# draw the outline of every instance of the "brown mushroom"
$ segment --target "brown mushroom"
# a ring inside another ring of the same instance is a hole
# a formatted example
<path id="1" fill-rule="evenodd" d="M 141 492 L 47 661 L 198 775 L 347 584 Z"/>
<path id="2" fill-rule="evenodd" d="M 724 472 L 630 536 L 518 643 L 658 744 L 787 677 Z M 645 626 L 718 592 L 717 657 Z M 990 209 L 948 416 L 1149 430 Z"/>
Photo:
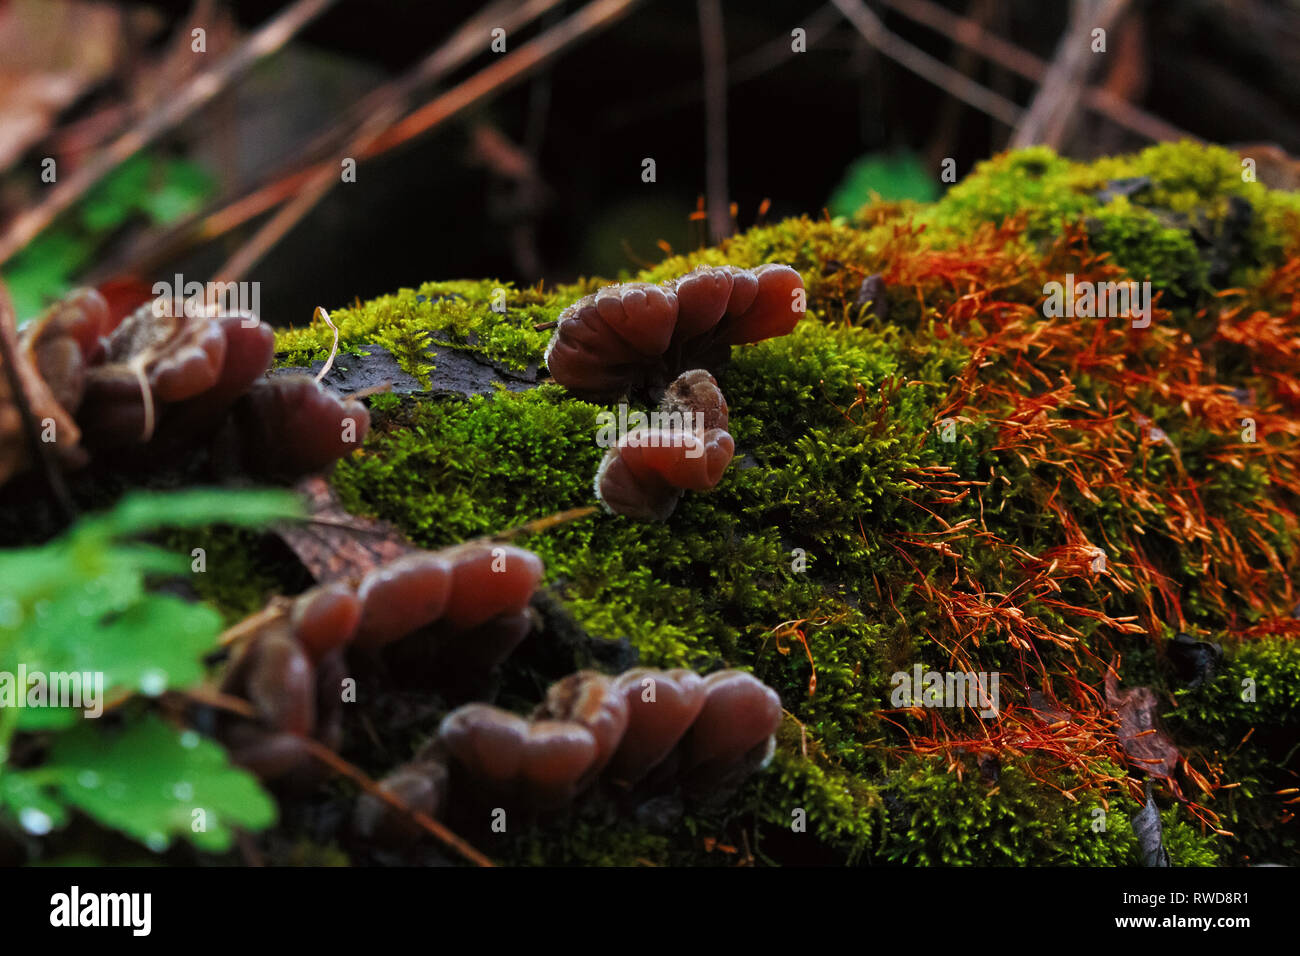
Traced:
<path id="1" fill-rule="evenodd" d="M 722 789 L 744 776 L 770 757 L 775 745 L 775 733 L 781 721 L 781 702 L 774 691 L 748 673 L 732 670 L 715 673 L 704 678 L 705 702 L 699 714 L 681 743 L 679 768 L 688 788 L 696 791 Z"/>
<path id="2" fill-rule="evenodd" d="M 13 396 L 8 374 L 0 385 L 0 484 L 30 465 L 29 436 L 24 435 L 17 399 L 22 398 L 37 422 L 52 421 L 56 435 L 50 449 L 63 468 L 82 467 L 92 453 L 142 449 L 144 459 L 178 460 L 203 442 L 216 441 L 217 457 L 242 463 L 244 470 L 263 477 L 290 478 L 318 470 L 353 450 L 364 438 L 369 426 L 368 412 L 360 402 L 342 399 L 305 377 L 286 376 L 262 381 L 274 354 L 273 330 L 249 313 L 217 314 L 211 309 L 189 309 L 182 315 L 165 314 L 149 302 L 112 325 L 107 304 L 97 291 L 79 290 L 62 299 L 17 335 L 7 298 L 0 300 L 0 334 L 10 346 L 22 395 Z"/>
<path id="3" fill-rule="evenodd" d="M 616 679 L 616 689 L 622 693 L 628 708 L 628 728 L 604 774 L 625 786 L 636 784 L 660 764 L 670 754 L 699 714 L 705 702 L 705 687 L 702 679 L 694 672 L 682 669 L 663 671 L 639 668 L 624 673 Z"/>
<path id="4" fill-rule="evenodd" d="M 688 274 L 657 285 L 636 282 L 609 286 L 582 298 L 562 312 L 544 358 L 554 380 L 578 396 L 593 399 L 610 399 L 637 387 L 660 388 L 685 369 L 700 366 L 716 369 L 726 358 L 730 345 L 753 342 L 791 332 L 802 313 L 802 280 L 792 267 L 769 263 L 754 270 L 703 266 Z"/>
<path id="5" fill-rule="evenodd" d="M 733 458 L 736 446 L 728 431 L 728 406 L 712 375 L 699 369 L 683 373 L 667 389 L 659 412 L 669 424 L 633 429 L 607 452 L 598 469 L 594 485 L 599 498 L 612 512 L 643 520 L 665 520 L 675 508 L 683 490 L 707 490 L 715 487 Z"/>

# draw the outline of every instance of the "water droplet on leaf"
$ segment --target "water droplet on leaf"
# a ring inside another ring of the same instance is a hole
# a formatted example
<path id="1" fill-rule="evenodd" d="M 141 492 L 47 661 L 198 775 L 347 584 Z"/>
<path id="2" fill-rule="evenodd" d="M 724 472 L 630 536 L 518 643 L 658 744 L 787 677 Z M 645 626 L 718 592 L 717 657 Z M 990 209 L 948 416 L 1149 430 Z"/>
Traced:
<path id="1" fill-rule="evenodd" d="M 146 671 L 142 674 L 139 681 L 139 687 L 142 693 L 151 697 L 159 696 L 167 687 L 167 673 L 157 668 Z"/>
<path id="2" fill-rule="evenodd" d="M 53 829 L 53 822 L 49 815 L 33 807 L 27 807 L 20 812 L 20 822 L 23 828 L 30 833 L 38 836 L 47 834 Z"/>

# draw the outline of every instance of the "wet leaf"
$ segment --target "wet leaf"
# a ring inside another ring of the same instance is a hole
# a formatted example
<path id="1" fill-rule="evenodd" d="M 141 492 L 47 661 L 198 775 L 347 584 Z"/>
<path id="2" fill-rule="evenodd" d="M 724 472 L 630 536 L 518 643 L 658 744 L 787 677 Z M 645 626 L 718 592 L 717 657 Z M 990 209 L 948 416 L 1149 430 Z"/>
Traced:
<path id="1" fill-rule="evenodd" d="M 1158 714 L 1159 699 L 1151 688 L 1143 686 L 1119 689 L 1117 676 L 1112 669 L 1107 676 L 1105 684 L 1107 702 L 1119 717 L 1118 737 L 1120 745 L 1133 767 L 1167 781 L 1176 794 L 1181 794 L 1173 775 L 1181 756 L 1175 744 L 1160 725 Z"/>
<path id="2" fill-rule="evenodd" d="M 59 738 L 41 775 L 65 801 L 159 853 L 180 836 L 204 851 L 223 852 L 232 845 L 235 828 L 262 829 L 274 823 L 277 809 L 252 775 L 231 765 L 221 747 L 192 731 L 178 731 L 150 713 L 123 731 L 105 732 L 90 722 Z"/>

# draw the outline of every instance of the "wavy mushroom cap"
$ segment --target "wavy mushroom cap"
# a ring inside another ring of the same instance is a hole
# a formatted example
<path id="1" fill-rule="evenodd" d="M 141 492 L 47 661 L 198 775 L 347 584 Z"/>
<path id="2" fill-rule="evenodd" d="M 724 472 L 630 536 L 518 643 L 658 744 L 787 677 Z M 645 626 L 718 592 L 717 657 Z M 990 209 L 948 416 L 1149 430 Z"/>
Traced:
<path id="1" fill-rule="evenodd" d="M 590 731 L 596 746 L 594 758 L 585 775 L 584 783 L 598 775 L 612 758 L 626 732 L 629 718 L 628 704 L 622 691 L 611 678 L 593 671 L 579 671 L 550 685 L 543 701 L 534 712 L 534 717 L 579 723 Z"/>
<path id="2" fill-rule="evenodd" d="M 706 689 L 703 680 L 695 673 L 685 670 L 660 671 L 649 669 L 633 669 L 616 678 L 616 689 L 623 694 L 628 710 L 628 722 L 626 732 L 606 770 L 607 776 L 626 784 L 633 784 L 642 779 L 671 753 L 704 706 Z"/>
<path id="3" fill-rule="evenodd" d="M 421 552 L 406 556 L 372 571 L 363 578 L 357 592 L 362 605 L 362 613 L 354 642 L 359 647 L 379 647 L 393 642 L 437 620 L 447 605 L 452 585 L 452 567 L 444 557 L 437 553 Z"/>
<path id="4" fill-rule="evenodd" d="M 597 758 L 598 746 L 591 729 L 575 721 L 545 719 L 529 721 L 497 708 L 482 704 L 469 704 L 455 710 L 445 718 L 439 729 L 440 743 L 472 780 L 498 794 L 521 797 L 531 806 L 544 809 L 559 806 L 571 800 Z"/>
<path id="5" fill-rule="evenodd" d="M 692 369 L 682 373 L 667 387 L 660 404 L 660 412 L 681 414 L 685 422 L 700 426 L 697 430 L 727 429 L 729 425 L 729 409 L 725 398 L 712 374 L 702 369 Z"/>
<path id="6" fill-rule="evenodd" d="M 502 787 L 516 779 L 523 764 L 529 730 L 529 723 L 521 717 L 485 704 L 476 703 L 462 706 L 446 716 L 439 726 L 438 737 L 448 753 L 475 778 Z"/>
<path id="7" fill-rule="evenodd" d="M 665 520 L 673 511 L 683 490 L 707 491 L 717 485 L 735 455 L 734 440 L 725 429 L 728 423 L 728 406 L 712 375 L 700 368 L 684 372 L 667 387 L 658 415 L 666 416 L 669 424 L 641 427 L 623 436 L 616 447 L 605 453 L 594 482 L 597 495 L 610 511 L 641 520 Z"/>
<path id="8" fill-rule="evenodd" d="M 235 413 L 249 469 L 262 474 L 297 477 L 314 472 L 355 450 L 367 434 L 370 422 L 368 410 L 359 402 L 341 397 L 306 375 L 285 375 L 254 383 L 238 402 Z"/>
<path id="9" fill-rule="evenodd" d="M 572 800 L 581 784 L 590 777 L 590 771 L 596 761 L 599 748 L 592 731 L 578 722 L 542 719 L 530 722 L 521 769 L 521 787 L 525 798 L 534 806 L 549 808 L 560 806 Z"/>
<path id="10" fill-rule="evenodd" d="M 253 639 L 227 674 L 222 686 L 224 691 L 241 694 L 248 699 L 261 720 L 272 729 L 298 735 L 309 735 L 315 726 L 316 712 L 316 677 L 314 669 L 305 651 L 292 636 L 287 624 L 280 623 L 264 630 Z"/>
<path id="11" fill-rule="evenodd" d="M 308 654 L 314 663 L 351 642 L 354 637 L 361 619 L 363 604 L 352 588 L 341 581 L 311 589 L 295 599 L 290 614 L 290 622 L 295 638 Z"/>
<path id="12" fill-rule="evenodd" d="M 682 768 L 689 769 L 710 763 L 726 765 L 740 761 L 756 747 L 764 744 L 776 731 L 781 721 L 781 702 L 776 692 L 750 674 L 727 669 L 704 678 L 705 702 L 695 722 L 682 742 L 683 757 Z"/>
<path id="13" fill-rule="evenodd" d="M 728 432 L 717 428 L 699 434 L 688 431 L 653 429 L 637 429 L 618 442 L 617 453 L 633 476 L 640 481 L 655 476 L 667 484 L 679 489 L 705 491 L 716 486 L 734 456 L 734 441 Z"/>
<path id="14" fill-rule="evenodd" d="M 729 266 L 703 266 L 690 273 L 658 285 L 636 282 L 608 286 L 577 301 L 561 313 L 544 359 L 553 379 L 581 397 L 611 398 L 639 384 L 661 383 L 703 359 L 725 358 L 726 347 L 789 333 L 800 318 L 802 279 L 790 266 L 768 264 L 751 271 Z"/>
<path id="15" fill-rule="evenodd" d="M 664 521 L 671 515 L 683 493 L 682 489 L 671 486 L 654 474 L 638 476 L 630 468 L 617 449 L 610 449 L 603 458 L 595 476 L 594 486 L 597 497 L 609 511 L 638 520 L 649 521 Z"/>
<path id="16" fill-rule="evenodd" d="M 777 264 L 765 264 L 752 271 L 758 285 L 752 303 L 729 324 L 725 338 L 731 344 L 747 344 L 787 334 L 793 330 L 803 313 L 802 300 L 803 282 L 797 271 L 787 265 Z"/>
<path id="17" fill-rule="evenodd" d="M 544 573 L 544 564 L 538 556 L 530 551 L 511 545 L 471 542 L 438 552 L 452 568 L 452 587 L 442 618 L 452 629 L 467 629 L 479 626 L 500 615 L 516 615 L 527 606 Z"/>

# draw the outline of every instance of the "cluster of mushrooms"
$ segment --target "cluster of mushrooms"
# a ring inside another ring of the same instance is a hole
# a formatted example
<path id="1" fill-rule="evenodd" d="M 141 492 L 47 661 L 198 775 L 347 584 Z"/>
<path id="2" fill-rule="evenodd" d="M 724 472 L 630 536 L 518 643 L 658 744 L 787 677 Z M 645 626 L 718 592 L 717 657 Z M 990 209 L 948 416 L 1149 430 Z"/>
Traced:
<path id="1" fill-rule="evenodd" d="M 360 445 L 370 425 L 365 405 L 336 395 L 306 375 L 266 377 L 274 352 L 274 332 L 251 313 L 222 313 L 195 304 L 182 315 L 161 314 L 152 302 L 115 319 L 102 295 L 94 290 L 76 290 L 18 332 L 11 303 L 0 289 L 0 336 L 13 363 L 0 362 L 0 483 L 35 465 L 38 451 L 47 450 L 55 466 L 69 471 L 83 466 L 94 456 L 126 451 L 147 466 L 181 460 L 197 446 L 205 444 L 226 467 L 259 477 L 292 478 L 319 470 Z M 42 434 L 36 440 L 24 427 L 24 418 L 41 426 Z"/>
<path id="2" fill-rule="evenodd" d="M 734 455 L 734 443 L 728 431 L 728 406 L 711 372 L 726 364 L 732 345 L 755 342 L 791 333 L 803 312 L 803 282 L 797 271 L 786 265 L 766 264 L 750 271 L 732 266 L 702 267 L 662 284 L 632 283 L 608 286 L 577 301 L 562 312 L 545 357 L 552 378 L 576 396 L 595 401 L 613 400 L 628 393 L 660 398 L 660 420 L 671 424 L 633 429 L 605 454 L 595 480 L 596 494 L 611 512 L 643 520 L 665 520 L 672 513 L 683 491 L 715 488 Z"/>
<path id="3" fill-rule="evenodd" d="M 344 655 L 350 647 L 364 653 L 384 653 L 395 667 L 416 667 L 423 673 L 457 676 L 487 674 L 500 663 L 528 633 L 532 623 L 526 609 L 544 571 L 540 557 L 519 547 L 473 542 L 437 551 L 416 551 L 374 569 L 356 581 L 343 579 L 316 586 L 289 601 L 279 600 L 251 619 L 256 626 L 244 629 L 220 690 L 250 701 L 253 716 L 223 719 L 220 733 L 236 761 L 265 780 L 314 781 L 318 768 L 304 740 L 314 738 L 335 750 L 341 745 L 345 682 L 351 672 Z"/>
<path id="4" fill-rule="evenodd" d="M 410 806 L 432 816 L 443 815 L 449 805 L 540 813 L 565 807 L 586 791 L 607 789 L 623 795 L 656 794 L 674 786 L 689 798 L 703 800 L 729 793 L 772 756 L 782 708 L 777 694 L 748 673 L 726 669 L 703 678 L 691 671 L 636 668 L 615 677 L 582 670 L 553 683 L 529 719 L 479 702 L 465 705 L 446 715 L 436 734 L 413 759 L 386 777 L 381 785 Z M 357 805 L 356 826 L 366 836 L 399 840 L 411 833 L 410 826 L 377 798 L 365 794 Z"/>
<path id="5" fill-rule="evenodd" d="M 146 462 L 172 460 L 199 447 L 248 474 L 284 480 L 318 472 L 359 445 L 370 425 L 364 404 L 335 395 L 307 376 L 271 376 L 274 333 L 253 315 L 197 308 L 175 317 L 148 305 L 116 319 L 97 291 L 75 291 L 18 333 L 8 300 L 0 289 L 0 335 L 10 360 L 0 376 L 0 485 L 52 453 L 55 468 L 75 470 L 97 456 L 125 451 Z M 269 782 L 308 787 L 322 779 L 316 747 L 341 748 L 349 675 L 379 660 L 388 674 L 416 675 L 423 687 L 478 687 L 532 631 L 530 603 L 545 571 L 540 557 L 523 548 L 483 541 L 430 552 L 403 545 L 403 555 L 355 575 L 334 575 L 294 598 L 278 598 L 235 629 L 219 691 L 245 701 L 244 708 L 210 711 L 213 727 L 236 761 Z M 614 676 L 583 670 L 557 681 L 528 718 L 480 702 L 448 712 L 430 741 L 380 783 L 408 808 L 436 817 L 500 807 L 548 813 L 587 793 L 647 794 L 670 787 L 693 799 L 728 793 L 771 757 L 782 712 L 777 694 L 749 674 L 728 670 L 709 675 L 639 668 Z M 580 397 L 605 400 L 629 393 L 654 398 L 680 427 L 637 429 L 611 447 L 596 476 L 597 495 L 613 512 L 644 519 L 666 520 L 684 490 L 714 488 L 734 455 L 726 400 L 709 370 L 725 364 L 731 346 L 789 333 L 802 312 L 802 280 L 787 266 L 769 265 L 753 270 L 707 266 L 661 286 L 634 283 L 604 288 L 562 312 L 546 357 L 552 377 Z M 389 803 L 365 794 L 356 806 L 355 827 L 368 837 L 406 841 L 419 832 Z M 36 447 L 27 422 L 54 428 L 48 452 Z"/>

